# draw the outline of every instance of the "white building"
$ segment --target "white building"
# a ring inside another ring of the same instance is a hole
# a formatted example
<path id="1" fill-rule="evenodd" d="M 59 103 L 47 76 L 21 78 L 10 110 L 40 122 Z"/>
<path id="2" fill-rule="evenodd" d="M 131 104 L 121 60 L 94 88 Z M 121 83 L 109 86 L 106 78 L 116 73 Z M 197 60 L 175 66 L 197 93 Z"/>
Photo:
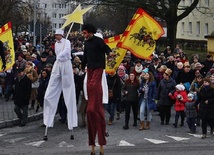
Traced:
<path id="1" fill-rule="evenodd" d="M 203 37 L 206 35 L 207 35 L 211 34 L 214 30 L 214 26 L 213 28 L 214 22 L 214 0 L 199 0 L 199 4 L 198 4 L 196 9 L 194 9 L 192 13 L 191 13 L 185 18 L 180 21 L 179 22 L 177 26 L 177 34 L 176 38 L 180 39 L 197 40 L 207 40 Z M 189 6 L 192 2 L 194 0 L 181 0 L 180 6 Z"/>
<path id="2" fill-rule="evenodd" d="M 67 0 L 67 3 L 66 0 L 35 0 L 37 7 L 37 18 L 40 13 L 42 19 L 49 19 L 50 23 L 51 23 L 51 27 L 50 29 L 52 33 L 55 32 L 56 29 L 61 28 L 62 25 L 64 24 L 65 20 L 60 17 L 62 17 L 73 12 L 74 9 L 76 8 L 77 4 L 76 2 L 71 0 Z M 34 0 L 26 0 L 29 1 L 32 5 L 34 2 Z"/>

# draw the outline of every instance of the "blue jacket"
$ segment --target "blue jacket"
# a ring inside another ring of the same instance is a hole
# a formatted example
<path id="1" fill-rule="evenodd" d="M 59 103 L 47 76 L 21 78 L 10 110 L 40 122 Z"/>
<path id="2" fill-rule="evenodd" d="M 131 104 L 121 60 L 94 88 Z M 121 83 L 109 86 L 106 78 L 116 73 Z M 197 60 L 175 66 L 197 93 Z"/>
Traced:
<path id="1" fill-rule="evenodd" d="M 149 82 L 148 85 L 149 88 L 148 93 L 148 104 L 153 104 L 154 102 L 155 96 L 156 98 L 156 85 L 155 81 L 151 81 L 153 82 Z M 139 91 L 140 95 L 140 103 L 139 101 L 140 105 L 144 96 L 144 92 L 142 91 L 143 87 L 145 84 L 145 80 L 142 80 L 142 81 L 140 85 Z"/>

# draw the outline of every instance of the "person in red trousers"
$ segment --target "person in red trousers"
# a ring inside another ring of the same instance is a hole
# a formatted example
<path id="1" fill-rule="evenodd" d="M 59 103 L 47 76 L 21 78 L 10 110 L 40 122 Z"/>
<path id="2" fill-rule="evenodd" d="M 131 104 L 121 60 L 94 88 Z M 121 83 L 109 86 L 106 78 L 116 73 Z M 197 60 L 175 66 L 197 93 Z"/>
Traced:
<path id="1" fill-rule="evenodd" d="M 104 115 L 103 98 L 103 94 L 101 80 L 102 82 L 103 71 L 105 68 L 105 55 L 111 56 L 113 54 L 110 49 L 108 45 L 105 44 L 104 40 L 99 37 L 95 36 L 96 30 L 94 26 L 89 24 L 86 24 L 82 26 L 82 32 L 85 39 L 84 46 L 84 52 L 82 64 L 82 69 L 84 70 L 87 64 L 87 89 L 88 101 L 87 108 L 86 112 L 87 116 L 88 131 L 89 143 L 92 149 L 91 151 L 91 155 L 95 155 L 95 143 L 96 133 L 98 133 L 98 142 L 100 146 L 100 155 L 104 155 L 104 152 L 103 145 L 106 145 L 105 132 L 106 134 L 106 124 Z"/>

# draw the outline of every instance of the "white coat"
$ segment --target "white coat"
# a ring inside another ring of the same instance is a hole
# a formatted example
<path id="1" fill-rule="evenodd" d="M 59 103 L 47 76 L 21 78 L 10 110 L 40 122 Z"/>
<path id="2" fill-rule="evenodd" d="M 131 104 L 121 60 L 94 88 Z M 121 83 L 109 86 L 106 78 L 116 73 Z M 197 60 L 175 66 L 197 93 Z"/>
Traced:
<path id="1" fill-rule="evenodd" d="M 103 97 L 103 104 L 108 104 L 108 88 L 107 81 L 106 77 L 105 70 L 103 70 L 102 79 L 102 83 Z M 85 98 L 87 100 L 88 100 L 87 89 L 87 71 L 84 79 L 83 89 Z"/>
<path id="2" fill-rule="evenodd" d="M 49 83 L 45 94 L 44 101 L 44 110 L 43 115 L 44 115 L 43 119 L 44 123 L 47 127 L 53 127 L 54 121 L 54 119 L 58 105 L 60 95 L 63 90 L 63 95 L 66 107 L 67 107 L 67 115 L 68 127 L 71 131 L 75 126 L 76 128 L 78 120 L 77 117 L 76 97 L 75 88 L 73 70 L 71 60 L 71 45 L 69 40 L 63 38 L 58 42 L 55 43 L 56 61 L 54 64 L 51 75 Z"/>

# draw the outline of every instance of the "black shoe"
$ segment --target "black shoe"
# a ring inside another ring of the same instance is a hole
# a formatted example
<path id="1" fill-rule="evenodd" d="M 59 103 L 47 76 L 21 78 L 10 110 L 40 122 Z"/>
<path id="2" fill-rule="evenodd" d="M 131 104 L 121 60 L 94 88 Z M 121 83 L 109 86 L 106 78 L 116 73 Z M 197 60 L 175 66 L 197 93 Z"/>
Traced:
<path id="1" fill-rule="evenodd" d="M 19 125 L 19 127 L 23 127 L 27 124 L 23 123 L 22 123 Z"/>
<path id="2" fill-rule="evenodd" d="M 135 122 L 134 121 L 133 126 L 137 126 L 137 122 Z"/>
<path id="3" fill-rule="evenodd" d="M 176 129 L 177 128 L 177 124 L 174 123 L 173 125 Z"/>
<path id="4" fill-rule="evenodd" d="M 29 110 L 34 110 L 34 107 L 30 107 Z"/>
<path id="5" fill-rule="evenodd" d="M 124 126 L 123 127 L 124 131 L 125 130 L 129 129 L 129 127 L 130 126 L 126 125 Z"/>
<path id="6" fill-rule="evenodd" d="M 9 98 L 7 98 L 6 97 L 5 102 L 8 102 L 9 100 Z"/>
<path id="7" fill-rule="evenodd" d="M 58 120 L 63 124 L 67 123 L 66 122 L 66 120 L 60 119 Z"/>
<path id="8" fill-rule="evenodd" d="M 40 126 L 42 127 L 46 127 L 46 125 L 44 124 L 42 125 Z"/>
<path id="9" fill-rule="evenodd" d="M 206 138 L 206 134 L 203 134 L 201 138 L 201 139 L 205 139 Z"/>

